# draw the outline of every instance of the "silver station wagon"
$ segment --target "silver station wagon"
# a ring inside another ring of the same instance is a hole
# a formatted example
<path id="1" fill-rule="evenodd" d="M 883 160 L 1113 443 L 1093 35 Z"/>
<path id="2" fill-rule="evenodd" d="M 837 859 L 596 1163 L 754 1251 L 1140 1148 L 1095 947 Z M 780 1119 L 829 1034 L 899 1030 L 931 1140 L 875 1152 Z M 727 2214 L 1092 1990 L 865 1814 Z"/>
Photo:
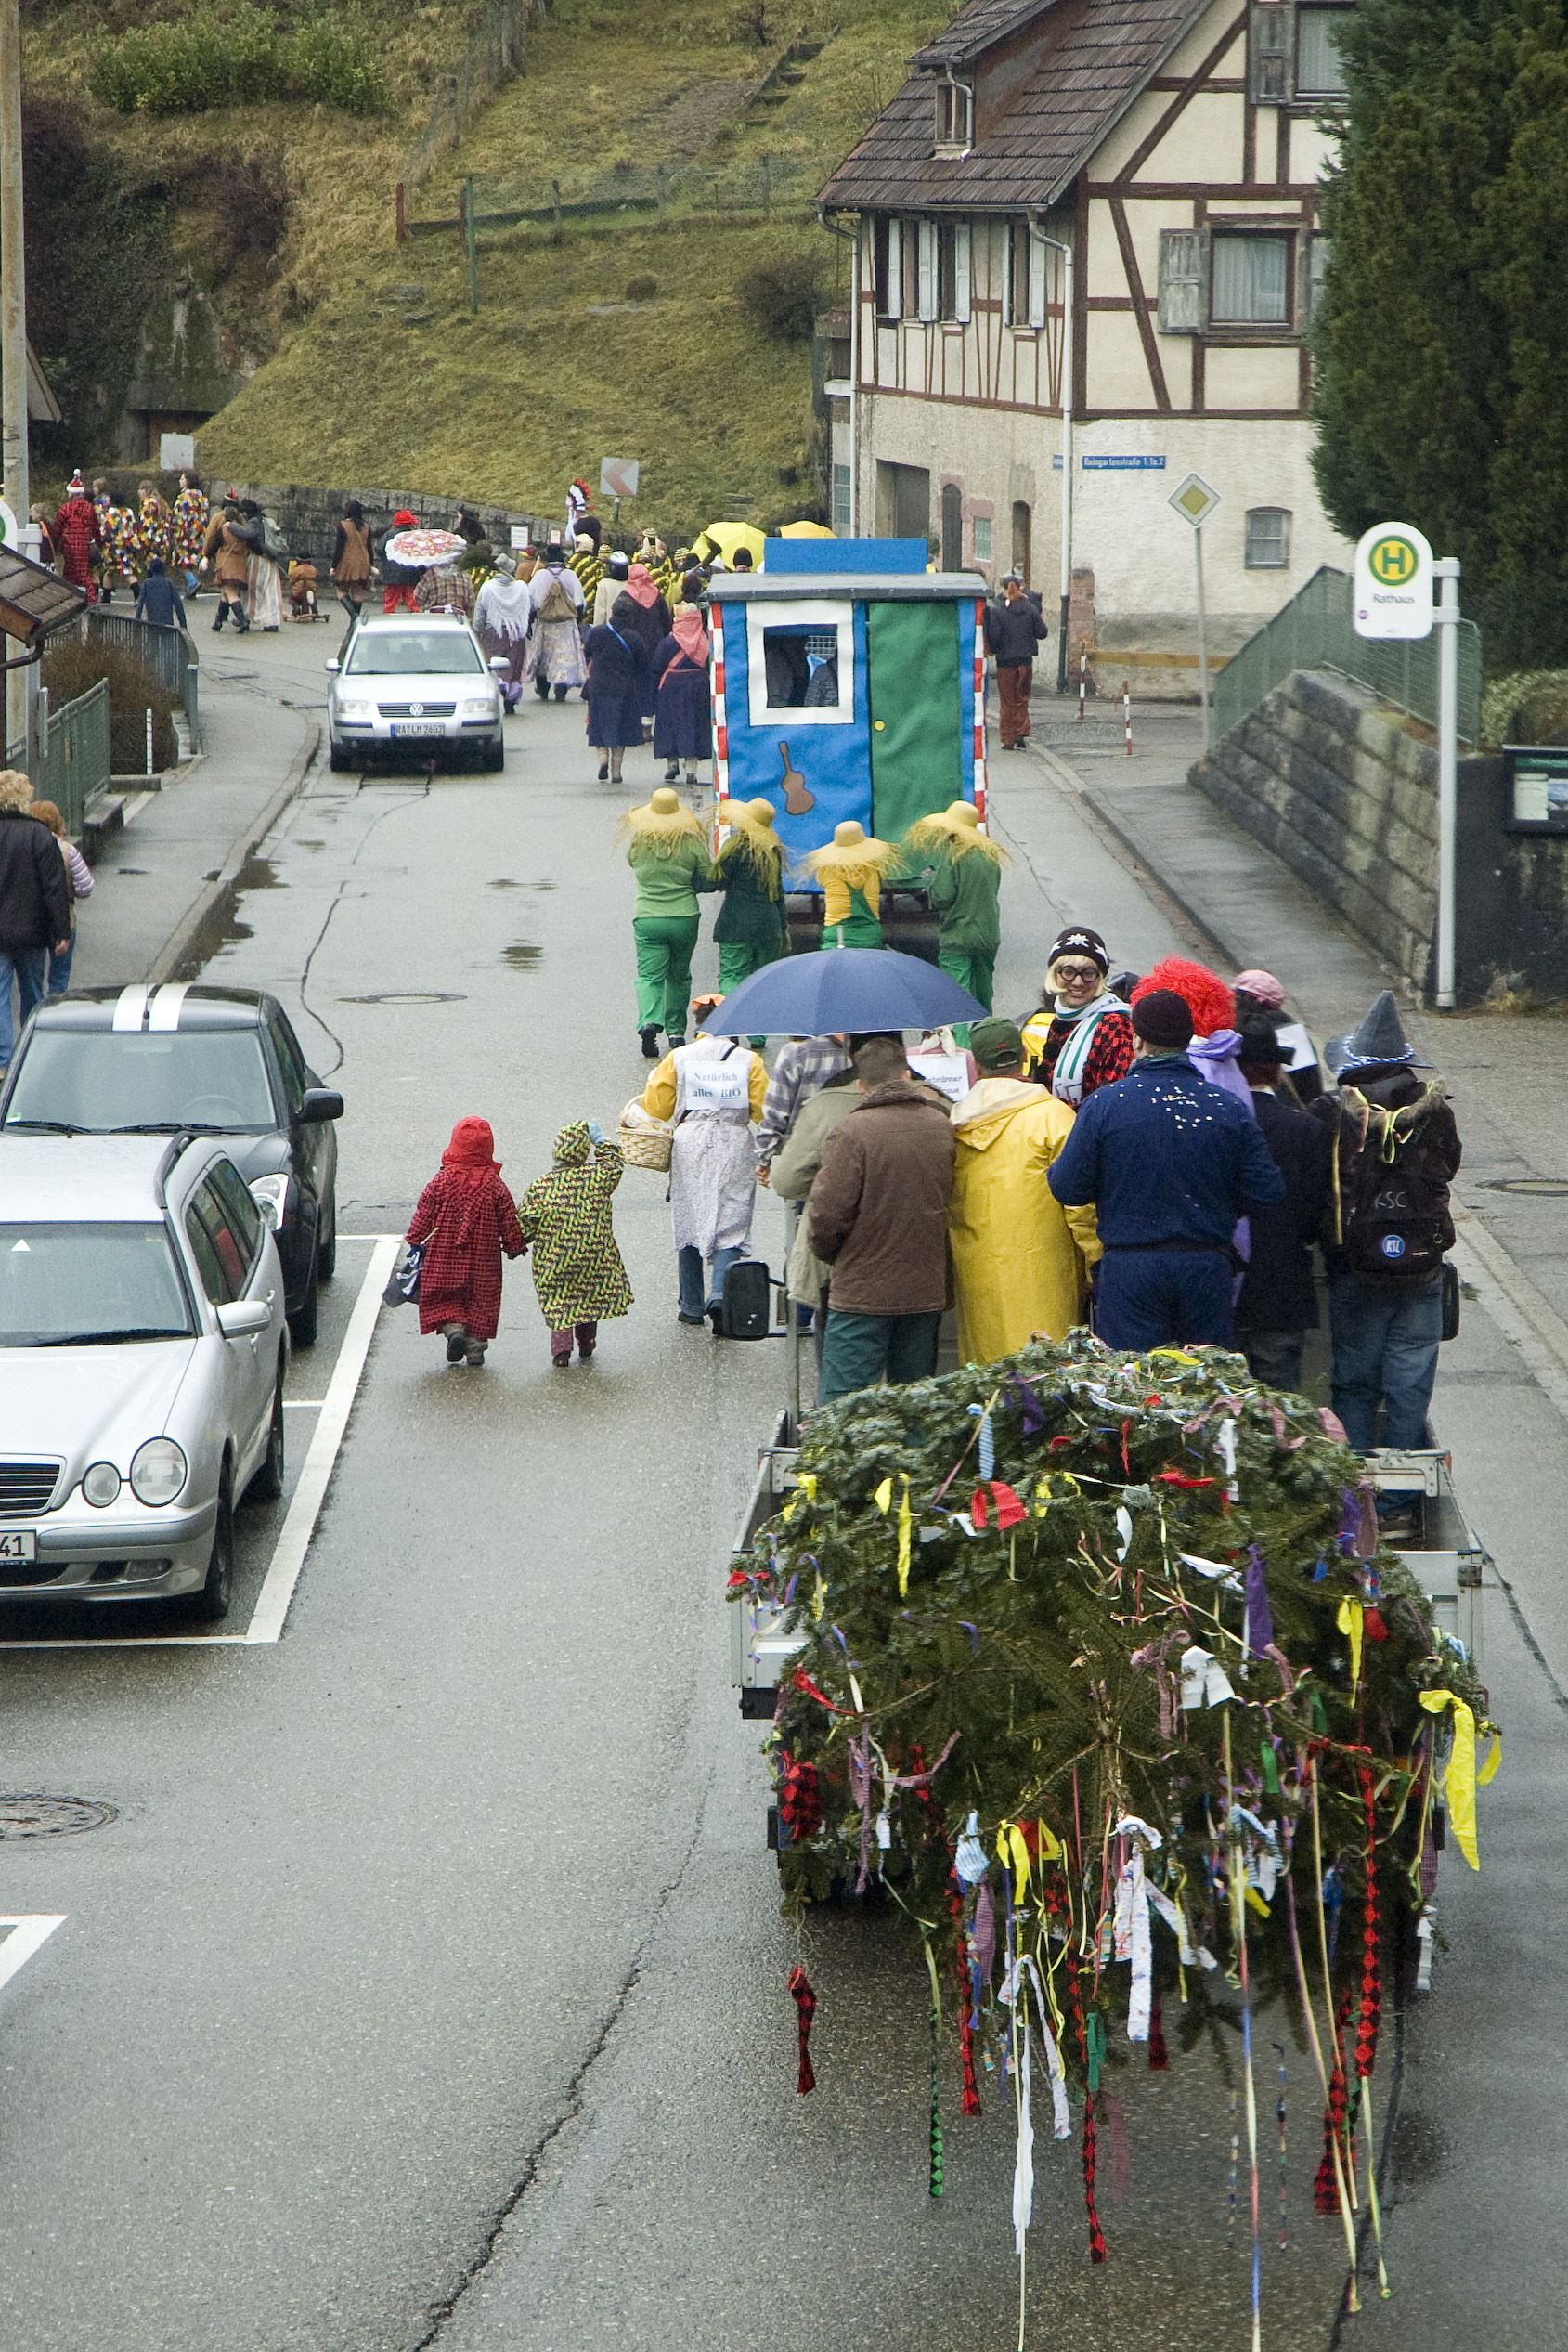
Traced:
<path id="1" fill-rule="evenodd" d="M 228 1612 L 234 1575 L 234 1505 L 248 1491 L 268 1501 L 281 1495 L 284 1471 L 283 1384 L 289 1347 L 280 1267 L 271 1230 L 227 1150 L 209 1137 L 17 1137 L 0 1138 L 0 1601 L 128 1602 L 187 1596 L 191 1615 L 214 1621 Z"/>

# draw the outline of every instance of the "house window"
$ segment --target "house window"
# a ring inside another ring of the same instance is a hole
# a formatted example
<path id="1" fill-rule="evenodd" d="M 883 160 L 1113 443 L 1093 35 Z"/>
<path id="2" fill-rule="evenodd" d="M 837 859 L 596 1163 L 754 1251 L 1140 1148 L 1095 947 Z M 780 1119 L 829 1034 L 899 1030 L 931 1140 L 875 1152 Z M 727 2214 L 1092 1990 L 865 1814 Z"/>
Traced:
<path id="1" fill-rule="evenodd" d="M 937 150 L 962 153 L 971 148 L 973 129 L 973 93 L 968 84 L 948 79 L 937 84 L 935 97 L 935 142 Z"/>
<path id="2" fill-rule="evenodd" d="M 978 564 L 990 565 L 992 560 L 992 521 L 991 516 L 976 514 L 972 522 L 973 559 Z"/>
<path id="3" fill-rule="evenodd" d="M 971 227 L 968 222 L 941 223 L 939 233 L 939 318 L 965 324 L 971 316 Z"/>
<path id="4" fill-rule="evenodd" d="M 1296 94 L 1299 98 L 1340 98 L 1345 95 L 1346 84 L 1341 52 L 1341 40 L 1348 11 L 1339 6 L 1301 6 L 1297 12 L 1297 46 Z"/>
<path id="5" fill-rule="evenodd" d="M 848 538 L 851 533 L 851 485 L 850 467 L 846 463 L 836 462 L 833 467 L 832 493 L 833 526 L 837 537 Z"/>
<path id="6" fill-rule="evenodd" d="M 873 262 L 875 313 L 880 321 L 895 322 L 902 314 L 902 277 L 901 224 L 896 216 L 881 214 L 875 216 L 873 238 Z"/>
<path id="7" fill-rule="evenodd" d="M 1017 500 L 1012 507 L 1011 552 L 1011 568 L 1019 574 L 1027 588 L 1030 580 L 1031 512 L 1029 502 Z"/>
<path id="8" fill-rule="evenodd" d="M 1266 507 L 1248 511 L 1245 519 L 1245 547 L 1244 561 L 1246 568 L 1283 568 L 1289 565 L 1290 513 L 1287 510 Z"/>
<path id="9" fill-rule="evenodd" d="M 963 544 L 963 494 L 959 485 L 947 482 L 942 488 L 940 498 L 940 562 L 942 570 L 950 572 L 961 571 L 964 565 Z"/>
<path id="10" fill-rule="evenodd" d="M 1288 325 L 1290 318 L 1289 285 L 1290 239 L 1284 235 L 1228 234 L 1216 232 L 1212 240 L 1210 318 L 1213 324 Z"/>

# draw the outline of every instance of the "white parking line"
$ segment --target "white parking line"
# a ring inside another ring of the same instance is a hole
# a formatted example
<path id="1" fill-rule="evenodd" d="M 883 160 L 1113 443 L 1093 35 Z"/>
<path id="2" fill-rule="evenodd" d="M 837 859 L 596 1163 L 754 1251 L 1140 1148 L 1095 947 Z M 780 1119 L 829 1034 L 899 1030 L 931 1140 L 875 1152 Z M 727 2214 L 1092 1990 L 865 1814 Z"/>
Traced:
<path id="1" fill-rule="evenodd" d="M 384 1237 L 376 1241 L 343 1340 L 300 1478 L 290 1504 L 251 1623 L 241 1640 L 247 1645 L 276 1643 L 280 1637 L 290 1604 L 311 1541 L 370 1348 L 384 1291 L 401 1245 L 395 1238 Z"/>
<path id="2" fill-rule="evenodd" d="M 211 1634 L 180 1631 L 158 1635 L 107 1635 L 102 1639 L 0 1640 L 0 1651 L 91 1650 L 99 1654 L 138 1647 L 188 1646 L 201 1647 L 274 1645 L 279 1639 L 338 1456 L 372 1342 L 384 1289 L 402 1245 L 400 1237 L 341 1237 L 372 1241 L 371 1254 L 349 1321 L 306 1456 L 274 1548 L 253 1617 L 245 1631 Z M 0 1946 L 0 1982 L 4 1982 L 6 1946 Z"/>
<path id="3" fill-rule="evenodd" d="M 65 1921 L 67 1915 L 0 1915 L 0 1929 L 10 1930 L 0 1944 L 0 1987 L 6 1983 Z"/>

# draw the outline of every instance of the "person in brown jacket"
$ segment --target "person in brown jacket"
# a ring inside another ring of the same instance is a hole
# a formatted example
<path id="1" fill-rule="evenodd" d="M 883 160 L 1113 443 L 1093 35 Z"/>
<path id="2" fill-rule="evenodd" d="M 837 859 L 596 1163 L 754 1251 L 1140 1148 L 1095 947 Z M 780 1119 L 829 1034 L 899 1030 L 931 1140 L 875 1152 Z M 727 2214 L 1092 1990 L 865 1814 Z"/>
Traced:
<path id="1" fill-rule="evenodd" d="M 210 574 L 218 594 L 218 604 L 213 626 L 214 632 L 224 628 L 226 617 L 232 617 L 238 631 L 244 634 L 250 625 L 246 604 L 251 550 L 235 527 L 240 518 L 238 504 L 227 503 L 210 521 L 204 541 L 200 570 Z"/>
<path id="2" fill-rule="evenodd" d="M 859 1044 L 851 1056 L 862 1101 L 827 1136 L 807 1208 L 807 1245 L 832 1267 L 820 1394 L 823 1403 L 880 1381 L 901 1383 L 930 1376 L 935 1371 L 939 1330 L 948 1290 L 947 1222 L 955 1160 L 955 1140 L 945 1102 L 910 1076 L 902 1040 L 876 1034 Z"/>

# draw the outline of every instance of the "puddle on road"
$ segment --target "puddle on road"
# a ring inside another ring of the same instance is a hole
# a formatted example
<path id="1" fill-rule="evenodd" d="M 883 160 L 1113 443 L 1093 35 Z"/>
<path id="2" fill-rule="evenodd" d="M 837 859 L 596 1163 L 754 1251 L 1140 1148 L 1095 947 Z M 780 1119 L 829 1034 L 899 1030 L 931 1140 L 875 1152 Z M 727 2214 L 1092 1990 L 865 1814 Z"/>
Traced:
<path id="1" fill-rule="evenodd" d="M 279 878 L 274 862 L 268 858 L 253 854 L 248 857 L 236 874 L 234 887 L 237 894 L 243 895 L 254 890 L 282 889 L 288 886 Z"/>
<path id="2" fill-rule="evenodd" d="M 514 969 L 530 969 L 539 962 L 543 950 L 536 944 L 520 942 L 502 950 L 501 961 Z"/>
<path id="3" fill-rule="evenodd" d="M 410 990 L 382 992 L 340 997 L 338 1003 L 363 1006 L 441 1004 L 467 1001 L 463 994 L 448 992 Z"/>
<path id="4" fill-rule="evenodd" d="M 516 880 L 505 877 L 492 878 L 486 886 L 494 890 L 513 890 L 526 887 Z"/>

